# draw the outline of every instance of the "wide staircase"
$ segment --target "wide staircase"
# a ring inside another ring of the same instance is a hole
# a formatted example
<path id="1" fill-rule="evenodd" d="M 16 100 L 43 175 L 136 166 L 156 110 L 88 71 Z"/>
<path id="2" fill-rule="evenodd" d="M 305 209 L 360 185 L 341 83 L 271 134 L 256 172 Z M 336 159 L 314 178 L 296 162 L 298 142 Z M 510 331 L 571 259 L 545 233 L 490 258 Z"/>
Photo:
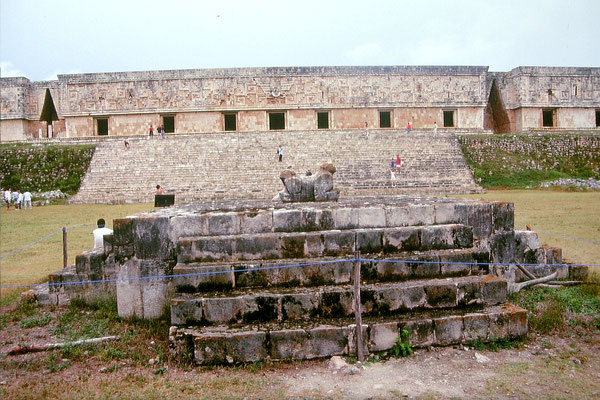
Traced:
<path id="1" fill-rule="evenodd" d="M 122 140 L 103 141 L 97 147 L 89 168 L 78 193 L 71 199 L 70 203 L 152 202 L 157 183 L 176 196 L 178 202 L 197 200 L 242 199 L 270 199 L 283 188 L 278 174 L 289 166 L 297 173 L 316 172 L 323 162 L 332 162 L 336 167 L 335 184 L 343 196 L 383 194 L 444 194 L 478 192 L 482 189 L 474 182 L 453 132 L 440 131 L 434 136 L 431 131 L 414 131 L 408 134 L 403 130 L 373 130 L 367 139 L 359 130 L 318 132 L 305 131 L 172 135 L 165 139 L 129 138 L 130 148 L 126 150 Z M 397 187 L 391 187 L 389 168 L 390 162 L 398 153 L 404 163 L 397 175 Z M 276 149 L 280 144 L 284 151 L 283 163 L 276 160 Z"/>
<path id="2" fill-rule="evenodd" d="M 460 203 L 454 200 L 398 199 L 383 205 L 371 198 L 371 206 L 361 203 L 317 206 L 313 203 L 280 209 L 252 209 L 201 216 L 184 216 L 172 221 L 172 232 L 180 232 L 176 247 L 176 264 L 173 269 L 173 294 L 170 301 L 171 328 L 170 343 L 173 354 L 200 364 L 248 363 L 263 360 L 299 360 L 356 353 L 356 293 L 360 293 L 364 354 L 391 350 L 406 330 L 412 346 L 447 345 L 518 337 L 527 334 L 527 315 L 525 310 L 507 303 L 507 281 L 489 273 L 490 252 L 476 245 L 495 232 L 512 232 L 512 211 L 503 203 L 488 204 Z M 360 278 L 360 288 L 354 292 L 356 267 Z"/>

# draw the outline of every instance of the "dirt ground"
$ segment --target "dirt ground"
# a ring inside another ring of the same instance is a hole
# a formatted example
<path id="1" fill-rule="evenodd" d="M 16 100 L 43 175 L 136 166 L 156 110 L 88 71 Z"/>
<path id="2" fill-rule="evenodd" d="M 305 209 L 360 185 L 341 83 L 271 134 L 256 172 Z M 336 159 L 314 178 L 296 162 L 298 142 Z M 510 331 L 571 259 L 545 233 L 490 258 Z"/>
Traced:
<path id="1" fill-rule="evenodd" d="M 17 322 L 10 322 L 2 328 L 0 340 L 0 397 L 7 399 L 20 398 L 161 398 L 302 399 L 373 399 L 406 398 L 441 399 L 459 398 L 532 399 L 560 398 L 593 399 L 600 397 L 600 337 L 563 335 L 533 336 L 516 348 L 494 351 L 460 347 L 417 349 L 414 355 L 406 358 L 367 362 L 361 365 L 344 363 L 334 368 L 330 359 L 304 362 L 264 363 L 247 366 L 204 368 L 160 361 L 151 355 L 162 353 L 153 347 L 167 345 L 150 341 L 139 344 L 148 357 L 128 356 L 102 358 L 98 349 L 69 360 L 59 350 L 7 356 L 9 351 L 22 345 L 39 345 L 58 341 L 51 334 L 55 322 L 42 327 L 24 328 Z"/>

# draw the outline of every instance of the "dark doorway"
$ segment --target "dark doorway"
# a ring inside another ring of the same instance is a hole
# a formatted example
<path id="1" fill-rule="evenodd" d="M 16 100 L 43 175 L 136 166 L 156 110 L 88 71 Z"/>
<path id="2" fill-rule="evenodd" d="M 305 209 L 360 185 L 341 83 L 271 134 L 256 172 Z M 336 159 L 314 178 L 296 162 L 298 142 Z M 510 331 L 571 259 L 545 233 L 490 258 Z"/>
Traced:
<path id="1" fill-rule="evenodd" d="M 596 110 L 596 114 L 595 112 L 596 118 L 596 127 L 600 127 L 600 110 Z"/>
<path id="2" fill-rule="evenodd" d="M 97 130 L 99 137 L 100 135 L 104 136 L 108 135 L 108 119 L 97 119 Z"/>
<path id="3" fill-rule="evenodd" d="M 454 110 L 445 110 L 444 112 L 443 110 L 444 126 L 445 127 L 454 127 Z"/>
<path id="4" fill-rule="evenodd" d="M 165 133 L 173 133 L 175 132 L 174 123 L 174 116 L 163 116 L 163 128 Z"/>
<path id="5" fill-rule="evenodd" d="M 285 128 L 285 114 L 282 112 L 272 112 L 274 113 L 269 113 L 269 129 L 272 130 L 284 130 Z"/>
<path id="6" fill-rule="evenodd" d="M 380 119 L 380 128 L 391 128 L 391 112 L 389 111 L 380 111 L 379 115 Z"/>
<path id="7" fill-rule="evenodd" d="M 237 130 L 237 126 L 236 115 L 235 113 L 231 114 L 224 114 L 224 130 L 227 131 L 235 131 Z"/>
<path id="8" fill-rule="evenodd" d="M 510 133 L 510 121 L 497 85 L 496 80 L 493 80 L 484 117 L 484 129 L 490 129 L 495 133 Z"/>
<path id="9" fill-rule="evenodd" d="M 329 113 L 327 112 L 318 112 L 317 115 L 318 129 L 329 129 Z"/>
<path id="10" fill-rule="evenodd" d="M 554 125 L 554 110 L 542 110 L 543 116 L 543 127 L 553 127 Z"/>

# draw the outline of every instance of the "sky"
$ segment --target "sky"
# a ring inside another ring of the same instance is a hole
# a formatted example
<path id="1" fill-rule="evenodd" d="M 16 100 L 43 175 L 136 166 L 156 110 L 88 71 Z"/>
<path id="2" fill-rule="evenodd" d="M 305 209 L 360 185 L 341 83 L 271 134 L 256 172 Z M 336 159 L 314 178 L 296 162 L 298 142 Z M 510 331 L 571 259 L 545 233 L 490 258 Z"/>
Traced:
<path id="1" fill-rule="evenodd" d="M 600 0 L 256 0 L 160 0 L 101 0 L 0 0 L 0 77 L 24 76 L 33 81 L 57 79 L 57 74 L 185 69 L 304 66 L 421 65 L 468 65 L 489 66 L 490 71 L 505 72 L 519 66 L 555 66 L 600 67 Z"/>

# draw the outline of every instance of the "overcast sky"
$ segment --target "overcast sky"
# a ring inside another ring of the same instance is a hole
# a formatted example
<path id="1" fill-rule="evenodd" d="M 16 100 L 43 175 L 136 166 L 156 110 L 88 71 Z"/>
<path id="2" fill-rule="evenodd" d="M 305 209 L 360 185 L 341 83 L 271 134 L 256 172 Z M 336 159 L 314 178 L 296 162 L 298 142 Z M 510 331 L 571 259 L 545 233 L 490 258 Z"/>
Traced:
<path id="1" fill-rule="evenodd" d="M 0 76 L 24 76 L 32 80 L 56 79 L 56 74 L 176 69 L 296 66 L 371 65 L 474 65 L 489 66 L 491 71 L 508 71 L 518 66 L 563 66 L 600 67 L 600 0 L 594 0 L 347 0 L 213 0 L 209 1 L 155 0 L 0 0 Z"/>

